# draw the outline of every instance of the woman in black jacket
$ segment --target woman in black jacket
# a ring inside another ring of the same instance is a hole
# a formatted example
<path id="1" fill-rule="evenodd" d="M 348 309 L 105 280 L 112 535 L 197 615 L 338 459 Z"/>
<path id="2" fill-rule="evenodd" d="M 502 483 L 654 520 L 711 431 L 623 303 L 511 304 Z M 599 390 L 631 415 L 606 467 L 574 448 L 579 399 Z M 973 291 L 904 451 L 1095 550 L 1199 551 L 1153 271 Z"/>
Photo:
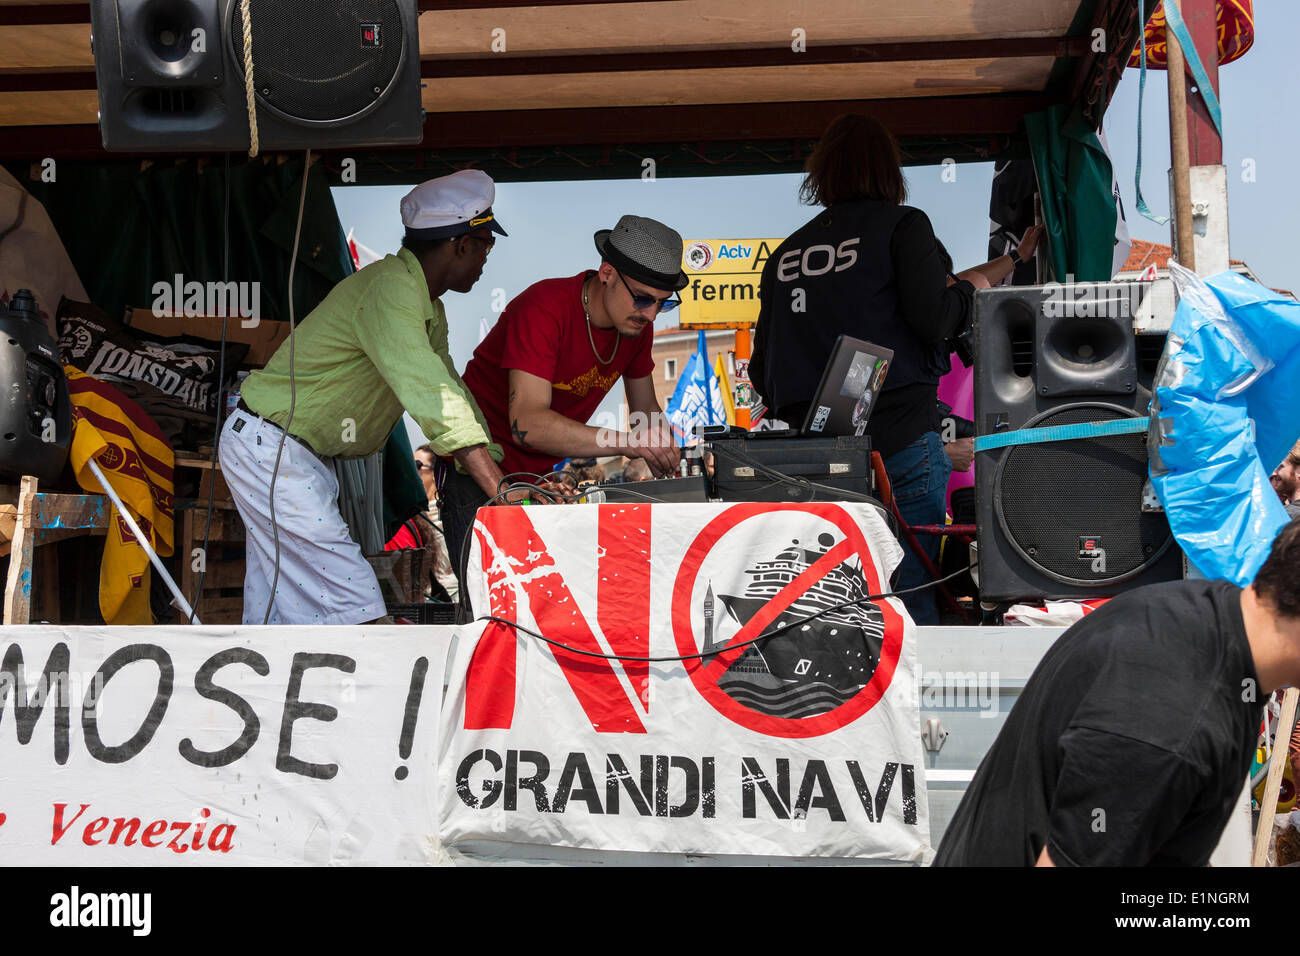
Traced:
<path id="1" fill-rule="evenodd" d="M 952 262 L 923 211 L 904 205 L 906 190 L 897 143 L 879 121 L 860 115 L 845 115 L 832 122 L 806 163 L 801 199 L 826 208 L 782 243 L 767 262 L 761 279 L 760 310 L 749 377 L 774 417 L 796 424 L 803 420 L 839 334 L 864 339 L 895 351 L 888 375 L 867 427 L 873 449 L 881 453 L 902 517 L 911 525 L 944 523 L 945 491 L 952 467 L 937 430 L 936 400 L 939 378 L 949 370 L 950 340 L 971 325 L 974 292 L 1009 275 L 1018 260 L 1032 255 L 1042 230 L 1030 229 L 1017 252 L 954 276 Z M 917 624 L 939 623 L 932 591 L 903 598 Z M 900 590 L 924 583 L 926 575 L 917 558 L 906 552 L 897 585 Z M 921 538 L 933 558 L 937 553 L 938 538 Z"/>

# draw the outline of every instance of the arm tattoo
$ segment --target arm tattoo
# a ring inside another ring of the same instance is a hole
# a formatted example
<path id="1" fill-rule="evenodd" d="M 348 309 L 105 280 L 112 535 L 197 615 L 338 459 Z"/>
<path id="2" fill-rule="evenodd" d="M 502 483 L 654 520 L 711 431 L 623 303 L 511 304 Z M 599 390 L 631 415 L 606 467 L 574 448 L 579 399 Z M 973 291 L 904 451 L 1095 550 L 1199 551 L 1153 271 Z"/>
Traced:
<path id="1" fill-rule="evenodd" d="M 522 447 L 532 447 L 526 440 L 527 431 L 520 428 L 518 422 L 518 418 L 512 419 L 511 427 L 512 433 L 516 442 Z"/>
<path id="2" fill-rule="evenodd" d="M 516 389 L 511 388 L 509 392 L 508 401 L 508 407 L 512 407 L 515 401 L 516 395 Z"/>

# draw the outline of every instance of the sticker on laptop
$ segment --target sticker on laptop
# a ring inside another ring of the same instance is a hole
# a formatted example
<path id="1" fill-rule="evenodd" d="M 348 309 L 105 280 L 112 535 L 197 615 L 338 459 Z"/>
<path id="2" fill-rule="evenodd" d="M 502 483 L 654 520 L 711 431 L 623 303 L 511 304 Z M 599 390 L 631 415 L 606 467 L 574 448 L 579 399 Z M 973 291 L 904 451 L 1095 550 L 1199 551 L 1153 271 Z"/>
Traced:
<path id="1" fill-rule="evenodd" d="M 820 405 L 817 409 L 816 413 L 810 427 L 810 431 L 815 432 L 822 432 L 832 409 L 828 406 Z"/>

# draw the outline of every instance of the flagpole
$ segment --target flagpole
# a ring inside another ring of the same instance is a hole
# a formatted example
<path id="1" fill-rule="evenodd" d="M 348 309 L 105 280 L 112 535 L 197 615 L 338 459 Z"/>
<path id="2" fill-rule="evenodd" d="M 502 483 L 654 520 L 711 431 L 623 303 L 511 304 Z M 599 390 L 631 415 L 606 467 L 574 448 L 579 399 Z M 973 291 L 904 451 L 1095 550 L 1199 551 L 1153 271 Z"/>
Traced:
<path id="1" fill-rule="evenodd" d="M 201 624 L 191 607 L 150 545 L 148 540 L 111 486 L 93 458 L 88 460 L 89 467 L 135 537 L 136 541 L 145 551 L 154 567 L 162 577 L 172 594 L 175 606 L 195 625 Z"/>
<path id="2" fill-rule="evenodd" d="M 1192 271 L 1196 272 L 1190 190 L 1190 152 L 1186 98 L 1185 59 L 1182 49 L 1173 29 L 1166 28 L 1167 48 L 1166 60 L 1168 81 L 1168 100 L 1170 128 L 1173 204 L 1173 237 L 1176 257 L 1180 264 Z M 1164 0 L 1167 4 L 1177 8 L 1177 0 Z"/>
<path id="3" fill-rule="evenodd" d="M 713 372 L 712 366 L 708 359 L 707 332 L 702 328 L 699 332 L 698 349 L 700 356 L 700 361 L 697 367 L 702 379 L 701 383 L 706 410 L 707 422 L 710 425 L 716 424 L 712 399 L 712 389 L 711 385 Z"/>

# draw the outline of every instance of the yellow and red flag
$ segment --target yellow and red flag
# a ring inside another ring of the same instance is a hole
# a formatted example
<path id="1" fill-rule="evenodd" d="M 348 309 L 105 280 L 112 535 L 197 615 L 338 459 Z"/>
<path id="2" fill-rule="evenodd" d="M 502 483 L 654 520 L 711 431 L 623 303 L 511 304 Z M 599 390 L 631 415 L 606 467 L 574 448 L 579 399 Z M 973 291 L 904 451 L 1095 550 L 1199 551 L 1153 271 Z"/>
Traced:
<path id="1" fill-rule="evenodd" d="M 724 404 L 727 424 L 734 426 L 736 422 L 734 385 L 728 373 L 723 353 L 719 351 L 715 364 L 715 372 L 717 376 Z"/>
<path id="2" fill-rule="evenodd" d="M 173 481 L 174 453 L 158 427 L 137 404 L 114 387 L 65 364 L 75 424 L 69 461 L 80 486 L 90 492 L 102 492 L 102 486 L 88 465 L 94 460 L 157 554 L 164 557 L 173 554 Z M 109 625 L 153 624 L 149 601 L 151 567 L 148 556 L 114 506 L 112 509 L 101 567 L 100 588 L 100 611 Z"/>
<path id="3" fill-rule="evenodd" d="M 1255 35 L 1253 5 L 1252 0 L 1216 0 L 1217 59 L 1220 67 L 1243 56 L 1252 47 Z M 1148 69 L 1167 69 L 1168 41 L 1168 26 L 1162 2 L 1144 26 Z M 1141 60 L 1141 45 L 1139 44 L 1131 55 L 1128 67 L 1139 67 Z"/>

